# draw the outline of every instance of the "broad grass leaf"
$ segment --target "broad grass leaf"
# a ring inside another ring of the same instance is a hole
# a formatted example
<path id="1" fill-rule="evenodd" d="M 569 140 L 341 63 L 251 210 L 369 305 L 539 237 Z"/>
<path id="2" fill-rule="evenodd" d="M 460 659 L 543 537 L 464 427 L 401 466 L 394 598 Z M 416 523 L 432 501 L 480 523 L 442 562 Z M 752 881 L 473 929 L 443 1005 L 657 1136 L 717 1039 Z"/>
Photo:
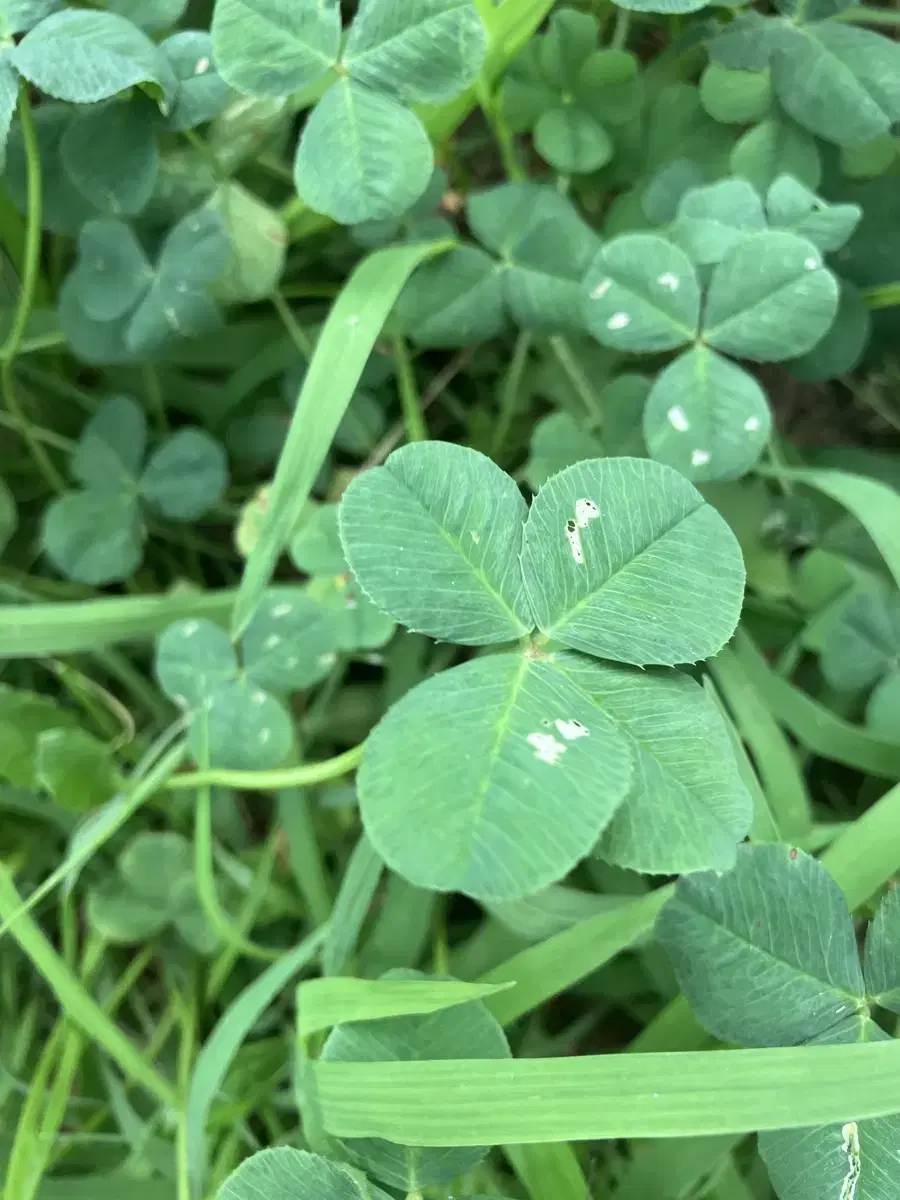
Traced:
<path id="1" fill-rule="evenodd" d="M 70 468 L 73 477 L 90 490 L 103 491 L 116 495 L 133 488 L 140 473 L 146 448 L 147 432 L 146 420 L 143 409 L 129 396 L 113 396 L 104 401 L 84 426 L 72 457 Z"/>
<path id="2" fill-rule="evenodd" d="M 674 238 L 696 264 L 705 265 L 717 263 L 745 234 L 766 230 L 766 219 L 761 200 L 757 192 L 747 181 L 739 179 L 725 179 L 713 184 L 689 189 L 680 199 L 672 231 Z"/>
<path id="3" fill-rule="evenodd" d="M 144 533 L 135 496 L 93 490 L 82 492 L 65 492 L 54 500 L 44 512 L 41 534 L 41 546 L 52 564 L 69 579 L 95 587 L 131 578 L 142 560 Z"/>
<path id="4" fill-rule="evenodd" d="M 394 98 L 343 76 L 327 91 L 307 121 L 301 137 L 294 166 L 294 179 L 300 197 L 310 208 L 343 224 L 399 217 L 426 191 L 434 165 L 431 143 L 419 118 Z"/>
<path id="5" fill-rule="evenodd" d="M 481 645 L 515 640 L 532 630 L 533 623 L 518 563 L 527 508 L 513 480 L 485 456 L 473 450 L 447 443 L 429 442 L 409 445 L 393 453 L 384 464 L 357 477 L 344 494 L 340 511 L 340 533 L 347 560 L 361 588 L 378 607 L 412 630 L 461 644 Z"/>
<path id="6" fill-rule="evenodd" d="M 704 340 L 717 349 L 736 356 L 761 361 L 779 361 L 808 352 L 829 329 L 838 311 L 839 287 L 834 275 L 824 267 L 820 250 L 808 240 L 786 232 L 768 231 L 747 236 L 730 249 L 712 273 L 704 316 Z"/>
<path id="7" fill-rule="evenodd" d="M 679 356 L 657 376 L 649 395 L 643 417 L 643 432 L 651 457 L 675 468 L 694 482 L 735 479 L 747 473 L 759 459 L 771 434 L 772 418 L 765 392 L 753 376 L 705 346 L 698 345 Z"/>
<path id="8" fill-rule="evenodd" d="M 558 104 L 544 111 L 534 127 L 534 145 L 541 157 L 559 172 L 566 174 L 590 173 L 601 168 L 612 158 L 614 151 L 612 139 L 602 125 L 588 112 L 577 106 Z"/>
<path id="9" fill-rule="evenodd" d="M 104 100 L 136 85 L 148 88 L 156 98 L 171 102 L 176 88 L 175 79 L 164 57 L 147 35 L 125 18 L 111 12 L 67 10 L 49 16 L 29 31 L 11 54 L 17 70 L 44 93 L 58 99 L 81 104 Z"/>
<path id="10" fill-rule="evenodd" d="M 159 166 L 153 106 L 145 97 L 139 96 L 127 102 L 113 101 L 79 110 L 64 132 L 60 146 L 62 162 L 72 181 L 85 198 L 99 211 L 115 215 L 139 213 L 146 207 L 154 190 Z"/>
<path id="11" fill-rule="evenodd" d="M 214 285 L 213 295 L 224 304 L 260 301 L 271 295 L 278 285 L 284 271 L 288 239 L 287 227 L 279 214 L 238 183 L 228 181 L 219 186 L 209 205 L 222 219 L 232 250 L 231 262 Z"/>
<path id="12" fill-rule="evenodd" d="M 879 1006 L 900 1013 L 900 889 L 895 887 L 887 892 L 868 931 L 865 950 L 864 971 L 867 991 Z"/>
<path id="13" fill-rule="evenodd" d="M 216 0 L 211 28 L 215 60 L 222 79 L 239 91 L 259 97 L 281 97 L 314 84 L 334 66 L 338 56 L 341 34 L 340 6 L 338 0 Z"/>
<path id="14" fill-rule="evenodd" d="M 838 620 L 831 625 L 822 644 L 820 655 L 820 667 L 828 685 L 839 690 L 852 690 L 870 686 L 887 673 L 900 665 L 900 595 L 894 587 L 874 586 L 857 593 L 843 609 Z"/>
<path id="15" fill-rule="evenodd" d="M 865 715 L 866 726 L 873 734 L 887 742 L 900 743 L 900 669 L 895 668 L 879 682 L 873 691 L 866 706 Z"/>
<path id="16" fill-rule="evenodd" d="M 88 318 L 99 323 L 114 322 L 124 318 L 136 305 L 149 288 L 153 278 L 152 268 L 134 234 L 124 222 L 113 220 L 89 220 L 82 227 L 78 242 L 78 260 L 68 279 L 68 287 Z"/>
<path id="17" fill-rule="evenodd" d="M 556 412 L 542 418 L 536 423 L 532 431 L 529 459 L 522 472 L 530 487 L 536 492 L 554 475 L 566 468 L 586 458 L 595 458 L 603 456 L 603 448 L 599 440 L 587 431 L 567 412 Z"/>
<path id="18" fill-rule="evenodd" d="M 510 1057 L 509 1046 L 502 1028 L 480 1000 L 474 1000 L 428 1014 L 403 1016 L 365 1022 L 352 1022 L 336 1027 L 326 1040 L 321 1057 L 322 1062 L 399 1062 L 444 1060 L 462 1057 L 469 1059 L 500 1059 Z M 399 1145 L 380 1139 L 347 1139 L 342 1143 L 355 1162 L 382 1182 L 406 1192 L 445 1183 L 474 1169 L 487 1153 L 487 1147 L 463 1147 L 423 1148 Z M 426 980 L 426 976 L 414 971 L 394 970 L 383 976 L 385 980 Z"/>
<path id="19" fill-rule="evenodd" d="M 782 175 L 774 180 L 766 194 L 766 206 L 769 222 L 772 227 L 787 230 L 811 241 L 824 253 L 840 250 L 854 233 L 862 217 L 862 210 L 858 204 L 830 204 L 820 199 L 816 194 L 790 175 Z"/>
<path id="20" fill-rule="evenodd" d="M 471 85 L 481 69 L 487 46 L 487 33 L 473 0 L 361 0 L 342 55 L 342 64 L 352 78 L 378 91 L 384 91 L 410 104 L 440 104 L 452 99 Z"/>
<path id="21" fill-rule="evenodd" d="M 560 879 L 588 853 L 626 793 L 632 777 L 632 751 L 611 720 L 597 710 L 589 696 L 549 661 L 527 656 L 493 655 L 473 660 L 421 683 L 391 708 L 370 736 L 358 781 L 362 817 L 372 843 L 389 866 L 415 885 L 441 891 L 458 890 L 477 899 L 501 901 L 532 894 Z"/>
<path id="22" fill-rule="evenodd" d="M 45 731 L 38 739 L 35 766 L 35 777 L 58 804 L 70 811 L 84 812 L 104 804 L 118 792 L 119 782 L 113 759 L 104 745 L 82 729 L 55 728 Z"/>
<path id="23" fill-rule="evenodd" d="M 215 118 L 225 106 L 233 94 L 228 84 L 224 81 L 213 63 L 213 42 L 209 33 L 198 30 L 182 30 L 167 38 L 160 46 L 178 82 L 178 89 L 167 122 L 168 128 L 175 131 L 190 130 Z"/>
<path id="24" fill-rule="evenodd" d="M 787 31 L 778 39 L 772 62 L 773 84 L 780 103 L 791 117 L 818 137 L 841 146 L 862 145 L 888 130 L 900 117 L 900 45 L 878 33 L 837 22 L 826 22 Z"/>
<path id="25" fill-rule="evenodd" d="M 232 644 L 225 630 L 211 621 L 203 619 L 179 621 L 169 626 L 158 638 L 155 659 L 155 673 L 162 689 L 179 707 L 191 709 L 200 706 L 213 688 L 234 676 L 237 670 L 237 662 Z"/>
<path id="26" fill-rule="evenodd" d="M 810 188 L 818 187 L 822 174 L 822 160 L 815 140 L 807 131 L 786 118 L 779 112 L 767 118 L 748 130 L 734 146 L 730 156 L 730 173 L 747 180 L 763 194 L 775 179 L 784 174 L 792 175 Z"/>
<path id="27" fill-rule="evenodd" d="M 759 1137 L 759 1152 L 778 1195 L 783 1200 L 817 1200 L 832 1195 L 839 1200 L 896 1200 L 900 1175 L 900 1116 L 889 1116 L 807 1129 L 762 1132 Z M 857 1020 L 812 1042 L 818 1045 L 883 1042 L 889 1040 L 887 1034 L 871 1020 Z"/>
<path id="28" fill-rule="evenodd" d="M 786 367 L 795 378 L 817 382 L 839 377 L 848 373 L 858 366 L 864 355 L 872 334 L 872 310 L 859 290 L 841 278 L 838 310 L 833 324 L 811 350 L 796 359 L 787 360 Z"/>
<path id="29" fill-rule="evenodd" d="M 259 686 L 279 692 L 289 692 L 310 686 L 327 675 L 335 663 L 339 641 L 337 623 L 330 612 L 315 602 L 305 590 L 296 588 L 264 596 L 242 638 L 245 671 L 248 677 Z"/>
<path id="30" fill-rule="evenodd" d="M 63 165 L 60 150 L 62 138 L 76 114 L 69 106 L 48 102 L 36 108 L 33 117 L 42 171 L 42 224 L 46 231 L 74 237 L 85 221 L 98 214 L 96 209 L 75 186 Z M 18 210 L 26 214 L 28 207 L 27 167 L 20 123 L 15 123 L 10 132 L 7 155 L 7 168 L 4 182 Z"/>
<path id="31" fill-rule="evenodd" d="M 439 260 L 422 265 L 412 277 L 398 300 L 395 311 L 401 327 L 416 344 L 429 347 L 454 348 L 495 336 L 502 331 L 506 323 L 504 308 L 504 272 L 490 256 L 477 247 L 464 245 L 453 249 Z"/>
<path id="32" fill-rule="evenodd" d="M 652 234 L 627 234 L 608 243 L 596 254 L 584 282 L 585 318 L 590 331 L 602 344 L 631 353 L 652 352 L 674 349 L 694 339 L 700 322 L 700 289 L 695 270 L 683 251 L 663 238 Z"/>
<path id="33" fill-rule="evenodd" d="M 784 845 L 740 846 L 734 869 L 725 875 L 713 872 L 683 877 L 657 921 L 657 934 L 672 960 L 680 986 L 702 1024 L 718 1038 L 749 1046 L 795 1045 L 834 1030 L 864 1008 L 865 990 L 853 926 L 842 891 L 816 859 Z"/>
<path id="34" fill-rule="evenodd" d="M 766 70 L 753 71 L 728 68 L 714 61 L 705 68 L 700 81 L 700 96 L 704 109 L 713 119 L 722 123 L 749 124 L 762 119 L 768 112 L 772 102 L 772 88 L 770 72 Z"/>
<path id="35" fill-rule="evenodd" d="M 709 869 L 726 870 L 734 866 L 738 843 L 746 836 L 752 819 L 752 800 L 740 776 L 724 723 L 705 690 L 686 675 L 672 671 L 645 672 L 597 664 L 579 655 L 562 654 L 555 661 L 615 724 L 632 747 L 635 769 L 630 790 L 601 837 L 596 853 L 616 866 L 652 874 L 672 874 Z"/>
<path id="36" fill-rule="evenodd" d="M 249 1157 L 228 1176 L 217 1193 L 216 1200 L 297 1200 L 389 1200 L 385 1193 L 352 1173 L 345 1167 L 322 1157 L 289 1147 L 277 1147 L 263 1150 Z"/>
<path id="37" fill-rule="evenodd" d="M 718 651 L 734 632 L 743 599 L 744 571 L 739 545 L 724 520 L 676 470 L 650 461 L 623 457 L 583 461 L 552 478 L 533 501 L 525 530 L 522 569 L 536 624 L 549 638 L 586 653 L 636 665 L 672 665 L 703 659 Z"/>
<path id="38" fill-rule="evenodd" d="M 165 516 L 176 521 L 196 521 L 219 503 L 228 481 L 227 460 L 221 444 L 203 430 L 189 428 L 180 430 L 168 437 L 152 455 L 140 479 L 140 495 Z"/>

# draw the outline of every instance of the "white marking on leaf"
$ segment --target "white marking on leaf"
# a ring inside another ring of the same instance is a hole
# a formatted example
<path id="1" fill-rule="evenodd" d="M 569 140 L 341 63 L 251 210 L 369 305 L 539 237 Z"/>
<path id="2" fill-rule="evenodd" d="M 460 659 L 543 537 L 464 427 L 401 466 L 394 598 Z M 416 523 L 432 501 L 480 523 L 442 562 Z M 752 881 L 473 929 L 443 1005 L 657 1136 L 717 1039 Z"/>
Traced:
<path id="1" fill-rule="evenodd" d="M 566 741 L 574 741 L 589 736 L 589 731 L 587 727 L 580 722 L 574 719 L 568 720 L 557 719 L 554 723 L 561 737 Z"/>
<path id="2" fill-rule="evenodd" d="M 561 757 L 565 753 L 567 748 L 565 744 L 559 741 L 551 734 L 540 732 L 528 734 L 527 741 L 534 749 L 536 759 L 548 765 L 556 765 Z"/>
<path id="3" fill-rule="evenodd" d="M 673 292 L 677 291 L 680 284 L 680 280 L 678 276 L 671 272 L 667 272 L 658 277 L 657 282 L 662 286 Z"/>
<path id="4" fill-rule="evenodd" d="M 592 499 L 577 499 L 575 506 L 575 518 L 577 526 L 581 529 L 586 528 L 590 521 L 597 519 L 601 513 L 598 506 Z"/>
<path id="5" fill-rule="evenodd" d="M 282 642 L 282 638 L 277 634 L 270 634 L 265 640 L 264 645 L 264 649 L 269 650 L 275 649 Z"/>
<path id="6" fill-rule="evenodd" d="M 271 730 L 267 728 L 260 731 L 259 739 L 262 744 L 266 744 L 270 741 L 271 737 Z"/>
<path id="7" fill-rule="evenodd" d="M 667 412 L 667 419 L 674 429 L 680 432 L 687 432 L 690 427 L 687 416 L 684 410 L 681 406 L 676 405 L 669 408 Z"/>
<path id="8" fill-rule="evenodd" d="M 470 531 L 470 535 L 472 540 L 476 545 L 480 544 L 480 534 L 474 531 Z"/>
<path id="9" fill-rule="evenodd" d="M 188 621 L 183 625 L 182 630 L 183 637 L 189 638 L 195 635 L 199 628 L 199 623 L 196 621 Z"/>
<path id="10" fill-rule="evenodd" d="M 272 610 L 272 617 L 279 618 L 288 615 L 293 611 L 293 605 L 289 603 L 282 603 L 275 606 Z"/>
<path id="11" fill-rule="evenodd" d="M 194 71 L 195 75 L 202 75 L 210 68 L 210 59 L 207 57 L 202 57 L 197 60 Z"/>
<path id="12" fill-rule="evenodd" d="M 265 703 L 268 695 L 262 690 L 256 690 L 251 697 L 251 702 L 256 705 L 261 705 Z"/>
<path id="13" fill-rule="evenodd" d="M 187 697 L 182 694 L 174 694 L 172 698 L 176 705 L 182 708 L 186 709 L 189 703 Z"/>
<path id="14" fill-rule="evenodd" d="M 336 654 L 332 652 L 326 652 L 317 657 L 317 665 L 321 668 L 332 667 L 337 660 Z"/>
<path id="15" fill-rule="evenodd" d="M 611 330 L 619 330 L 623 329 L 629 325 L 631 321 L 631 316 L 624 312 L 617 312 L 610 317 L 607 323 L 607 328 Z"/>
<path id="16" fill-rule="evenodd" d="M 591 293 L 591 298 L 599 300 L 604 296 L 612 286 L 612 280 L 606 279 L 597 284 Z"/>
<path id="17" fill-rule="evenodd" d="M 351 315 L 347 320 L 347 324 L 351 327 L 355 327 L 359 322 L 359 317 L 355 315 Z"/>
<path id="18" fill-rule="evenodd" d="M 747 432 L 755 432 L 759 430 L 761 422 L 759 418 L 755 416 L 751 416 L 744 422 L 744 430 Z"/>
<path id="19" fill-rule="evenodd" d="M 846 1154 L 848 1161 L 848 1170 L 842 1184 L 839 1200 L 855 1200 L 858 1185 L 861 1173 L 861 1153 L 857 1123 L 852 1121 L 842 1125 L 842 1151 Z"/>
<path id="20" fill-rule="evenodd" d="M 691 457 L 691 465 L 695 467 L 703 466 L 709 463 L 711 456 L 709 452 L 703 449 L 693 449 Z"/>
<path id="21" fill-rule="evenodd" d="M 565 530 L 567 539 L 568 539 L 572 556 L 576 564 L 583 565 L 584 561 L 583 549 L 582 547 L 580 533 L 577 523 L 574 519 L 569 519 L 566 523 Z"/>
<path id="22" fill-rule="evenodd" d="M 822 265 L 820 260 L 813 256 L 809 256 L 804 261 L 804 266 L 806 270 L 816 270 Z"/>

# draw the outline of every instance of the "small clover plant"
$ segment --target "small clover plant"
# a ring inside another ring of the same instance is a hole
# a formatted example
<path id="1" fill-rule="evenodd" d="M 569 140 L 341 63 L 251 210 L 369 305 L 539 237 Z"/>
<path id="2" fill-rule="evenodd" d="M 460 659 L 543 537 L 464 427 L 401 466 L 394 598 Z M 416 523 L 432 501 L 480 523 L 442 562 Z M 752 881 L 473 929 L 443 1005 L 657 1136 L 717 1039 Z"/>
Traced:
<path id="1" fill-rule="evenodd" d="M 183 429 L 168 436 L 146 460 L 147 424 L 143 409 L 128 396 L 108 398 L 86 425 L 71 459 L 71 471 L 81 488 L 64 493 L 46 508 L 41 537 L 43 550 L 56 568 L 70 579 L 96 585 L 130 578 L 141 565 L 147 533 L 146 514 L 157 514 L 177 522 L 195 522 L 218 503 L 227 483 L 227 465 L 223 451 L 217 442 L 201 429 Z"/>
<path id="2" fill-rule="evenodd" d="M 833 687 L 840 690 L 872 689 L 866 705 L 865 719 L 869 729 L 890 741 L 900 739 L 900 593 L 882 585 L 859 591 L 846 607 L 823 641 L 820 662 L 824 678 Z"/>

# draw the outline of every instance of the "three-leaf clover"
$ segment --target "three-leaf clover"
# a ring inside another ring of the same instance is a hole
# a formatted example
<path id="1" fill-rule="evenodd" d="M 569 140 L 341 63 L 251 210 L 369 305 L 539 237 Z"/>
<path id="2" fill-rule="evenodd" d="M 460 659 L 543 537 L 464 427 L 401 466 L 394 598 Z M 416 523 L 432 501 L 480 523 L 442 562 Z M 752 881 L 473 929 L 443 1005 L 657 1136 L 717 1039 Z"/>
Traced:
<path id="1" fill-rule="evenodd" d="M 140 833 L 134 836 L 119 856 L 116 870 L 88 892 L 87 917 L 94 930 L 111 943 L 130 944 L 158 936 L 171 925 L 191 949 L 202 955 L 214 953 L 219 939 L 205 916 L 197 893 L 191 843 L 174 831 Z"/>
<path id="2" fill-rule="evenodd" d="M 332 613 L 299 588 L 267 592 L 241 640 L 241 662 L 225 630 L 207 620 L 186 620 L 170 626 L 157 640 L 156 674 L 163 691 L 188 715 L 188 742 L 197 763 L 229 769 L 256 770 L 281 765 L 293 747 L 293 729 L 289 713 L 279 697 L 308 687 L 325 677 L 334 665 L 340 644 L 340 627 Z"/>
<path id="3" fill-rule="evenodd" d="M 866 723 L 873 731 L 887 740 L 900 741 L 900 592 L 887 585 L 878 585 L 857 593 L 830 630 L 822 646 L 820 662 L 824 678 L 834 688 L 846 690 L 874 687 L 866 705 Z"/>
<path id="4" fill-rule="evenodd" d="M 824 264 L 820 247 L 806 237 L 781 229 L 754 229 L 752 200 L 744 210 L 727 197 L 723 199 L 724 183 L 703 191 L 699 199 L 687 193 L 673 231 L 691 247 L 695 261 L 679 246 L 654 233 L 628 234 L 610 241 L 597 253 L 584 282 L 584 312 L 589 329 L 602 344 L 633 353 L 666 351 L 689 346 L 655 378 L 644 414 L 644 435 L 651 454 L 696 480 L 725 479 L 742 475 L 756 462 L 770 434 L 771 414 L 765 394 L 754 378 L 724 355 L 767 362 L 782 361 L 811 351 L 831 326 L 838 309 L 839 285 Z M 704 287 L 698 266 L 712 266 Z M 748 186 L 732 180 L 729 194 Z"/>
<path id="5" fill-rule="evenodd" d="M 468 216 L 473 235 L 495 256 L 476 246 L 463 245 L 417 270 L 404 290 L 396 307 L 396 320 L 413 341 L 426 346 L 457 347 L 495 335 L 504 328 L 507 312 L 519 326 L 545 333 L 585 329 L 580 297 L 581 281 L 601 242 L 597 234 L 586 224 L 570 201 L 553 187 L 524 182 L 505 184 L 470 197 Z"/>
<path id="6" fill-rule="evenodd" d="M 616 863 L 645 870 L 697 870 L 713 863 L 729 865 L 750 818 L 749 802 L 714 712 L 696 684 L 675 672 L 638 678 L 625 668 L 602 669 L 583 654 L 641 666 L 692 661 L 714 653 L 732 635 L 745 581 L 739 550 L 726 524 L 679 473 L 653 462 L 624 458 L 583 461 L 548 480 L 529 509 L 512 479 L 474 450 L 435 442 L 407 446 L 352 482 L 340 505 L 343 549 L 358 584 L 377 606 L 408 627 L 439 639 L 479 647 L 519 640 L 521 651 L 485 654 L 423 682 L 392 707 L 370 736 L 359 778 L 360 807 L 369 836 L 389 865 L 416 885 L 500 901 L 533 893 L 561 878 L 608 833 L 600 851 Z M 670 753 L 671 731 L 686 711 L 703 752 Z"/>
<path id="7" fill-rule="evenodd" d="M 900 1012 L 900 891 L 889 892 L 868 932 L 863 966 L 860 962 L 855 929 L 840 889 L 820 862 L 798 850 L 778 845 L 740 846 L 735 867 L 726 874 L 710 872 L 682 878 L 657 922 L 657 933 L 672 960 L 680 986 L 702 1024 L 717 1037 L 748 1046 L 796 1046 L 882 1041 L 889 1037 L 870 1015 L 873 1005 Z M 813 1200 L 828 1195 L 874 1200 L 885 1194 L 880 1181 L 895 1179 L 900 1165 L 900 1118 L 895 1116 L 810 1129 L 767 1132 L 760 1135 L 760 1152 L 782 1200 Z"/>
<path id="8" fill-rule="evenodd" d="M 212 28 L 216 59 L 224 79 L 237 90 L 253 95 L 279 97 L 325 82 L 327 89 L 307 120 L 296 154 L 294 177 L 302 201 L 345 225 L 400 216 L 424 193 L 433 172 L 433 155 L 427 131 L 410 106 L 443 103 L 468 88 L 478 75 L 486 49 L 486 32 L 472 0 L 362 0 L 343 44 L 339 0 L 216 0 Z"/>
<path id="9" fill-rule="evenodd" d="M 123 361 L 135 356 L 153 355 L 175 336 L 194 336 L 214 328 L 220 321 L 219 311 L 209 294 L 210 286 L 220 278 L 232 261 L 232 248 L 221 216 L 208 208 L 186 215 L 165 237 L 155 267 L 151 265 L 139 241 L 128 225 L 113 219 L 87 221 L 79 234 L 78 261 L 60 289 L 59 320 L 73 350 L 87 361 Z"/>
<path id="10" fill-rule="evenodd" d="M 613 156 L 614 144 L 607 127 L 628 123 L 639 113 L 644 99 L 637 59 L 623 50 L 597 48 L 600 24 L 594 15 L 563 7 L 552 14 L 546 34 L 531 39 L 511 65 L 501 90 L 501 100 L 506 121 L 515 132 L 533 131 L 535 148 L 553 168 L 565 175 L 593 172 L 605 165 Z"/>
<path id="11" fill-rule="evenodd" d="M 147 424 L 144 412 L 134 400 L 123 396 L 106 400 L 85 426 L 71 460 L 71 472 L 82 488 L 64 493 L 45 509 L 42 531 L 42 547 L 53 565 L 69 578 L 86 584 L 99 585 L 129 578 L 140 565 L 147 533 L 143 515 L 144 507 L 174 521 L 195 521 L 218 502 L 227 483 L 227 463 L 221 446 L 201 429 L 183 429 L 166 438 L 145 463 Z"/>

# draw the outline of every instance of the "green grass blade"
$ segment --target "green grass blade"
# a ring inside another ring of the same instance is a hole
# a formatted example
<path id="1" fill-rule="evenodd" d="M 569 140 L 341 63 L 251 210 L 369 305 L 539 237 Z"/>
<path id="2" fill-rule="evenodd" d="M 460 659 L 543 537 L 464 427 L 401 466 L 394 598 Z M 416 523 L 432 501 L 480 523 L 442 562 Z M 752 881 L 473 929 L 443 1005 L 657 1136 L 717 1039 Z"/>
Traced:
<path id="1" fill-rule="evenodd" d="M 10 932 L 58 1000 L 67 1017 L 76 1024 L 100 1047 L 113 1058 L 127 1075 L 168 1106 L 173 1107 L 178 1103 L 175 1089 L 137 1049 L 96 1003 L 55 950 L 31 916 L 23 911 L 23 902 L 8 870 L 0 863 L 0 912 L 9 923 Z"/>
<path id="2" fill-rule="evenodd" d="M 247 560 L 232 619 L 232 634 L 239 635 L 247 625 L 300 516 L 334 436 L 353 395 L 376 340 L 404 284 L 418 264 L 451 248 L 454 242 L 447 240 L 383 249 L 369 256 L 358 265 L 339 295 L 322 330 L 301 390 L 271 488 L 267 511 L 256 546 Z"/>
<path id="3" fill-rule="evenodd" d="M 591 1192 L 572 1147 L 565 1142 L 538 1144 L 510 1145 L 504 1147 L 504 1152 L 531 1200 L 588 1200 Z"/>
<path id="4" fill-rule="evenodd" d="M 206 1134 L 209 1112 L 236 1055 L 251 1029 L 279 992 L 286 987 L 297 973 L 312 963 L 323 945 L 326 930 L 320 929 L 263 971 L 228 1007 L 208 1037 L 194 1064 L 186 1104 L 184 1126 L 190 1175 L 198 1194 L 202 1193 L 207 1161 L 207 1143 Z"/>
<path id="5" fill-rule="evenodd" d="M 298 1036 L 305 1040 L 315 1033 L 348 1022 L 371 1021 L 400 1016 L 434 1013 L 453 1006 L 489 996 L 510 986 L 426 980 L 368 980 L 349 977 L 332 977 L 312 980 L 299 985 L 297 990 Z"/>
<path id="6" fill-rule="evenodd" d="M 900 1040 L 871 1044 L 624 1056 L 612 1055 L 509 1061 L 477 1060 L 315 1064 L 318 1093 L 327 1132 L 338 1137 L 380 1137 L 411 1146 L 460 1146 L 645 1137 L 706 1136 L 841 1123 L 900 1112 Z"/>
<path id="7" fill-rule="evenodd" d="M 363 832 L 347 864 L 336 900 L 323 953 L 323 971 L 326 976 L 339 975 L 344 971 L 355 950 L 360 931 L 384 870 L 384 865 L 367 836 Z"/>
<path id="8" fill-rule="evenodd" d="M 517 954 L 483 976 L 480 982 L 491 984 L 516 983 L 510 990 L 486 1000 L 486 1005 L 502 1024 L 508 1024 L 537 1007 L 549 998 L 574 985 L 615 956 L 650 934 L 657 914 L 671 894 L 671 887 L 665 887 L 642 897 L 631 903 L 580 922 L 571 928 Z"/>
<path id="9" fill-rule="evenodd" d="M 874 894 L 895 875 L 900 864 L 900 783 L 892 788 L 843 832 L 824 853 L 821 860 L 843 890 L 852 911 Z"/>

